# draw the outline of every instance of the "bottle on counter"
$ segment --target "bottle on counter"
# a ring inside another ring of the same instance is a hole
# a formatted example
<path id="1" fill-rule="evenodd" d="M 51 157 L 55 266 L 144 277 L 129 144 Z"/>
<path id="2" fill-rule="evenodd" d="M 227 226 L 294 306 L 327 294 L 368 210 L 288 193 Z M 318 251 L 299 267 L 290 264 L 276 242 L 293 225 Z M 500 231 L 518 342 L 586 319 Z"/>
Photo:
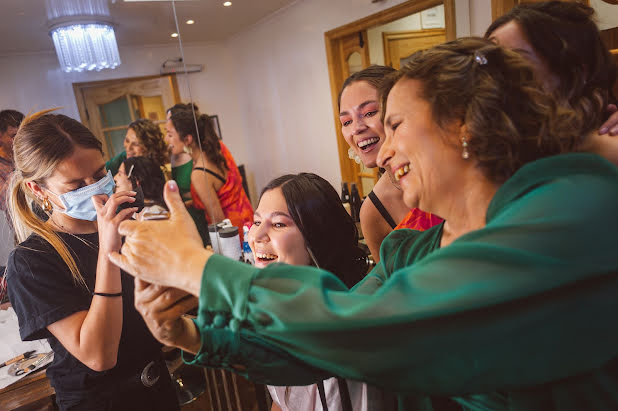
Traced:
<path id="1" fill-rule="evenodd" d="M 254 256 L 248 242 L 248 237 L 249 229 L 248 225 L 244 225 L 246 226 L 243 226 L 243 242 L 242 246 L 243 254 L 243 259 L 242 259 L 245 263 L 253 265 L 255 264 Z"/>
<path id="2" fill-rule="evenodd" d="M 341 183 L 342 187 L 341 194 L 341 199 L 342 203 L 349 203 L 350 201 L 350 193 L 348 189 L 348 185 L 347 182 L 343 182 Z"/>
<path id="3" fill-rule="evenodd" d="M 360 222 L 360 210 L 362 202 L 356 185 L 355 183 L 351 183 L 350 190 L 350 203 L 351 215 L 355 222 Z"/>
<path id="4" fill-rule="evenodd" d="M 219 229 L 218 233 L 220 254 L 232 259 L 239 261 L 242 255 L 242 254 L 238 228 L 234 226 L 227 226 Z"/>
<path id="5" fill-rule="evenodd" d="M 346 210 L 351 216 L 350 195 L 347 182 L 342 182 L 341 199 L 343 205 Z"/>

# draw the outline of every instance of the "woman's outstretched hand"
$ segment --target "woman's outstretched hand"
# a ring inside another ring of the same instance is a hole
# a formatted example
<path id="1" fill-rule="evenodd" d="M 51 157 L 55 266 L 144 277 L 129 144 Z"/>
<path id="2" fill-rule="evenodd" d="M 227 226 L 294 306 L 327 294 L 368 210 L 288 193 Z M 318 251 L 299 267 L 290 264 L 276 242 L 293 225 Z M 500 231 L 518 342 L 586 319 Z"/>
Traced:
<path id="1" fill-rule="evenodd" d="M 206 262 L 212 253 L 204 249 L 202 241 L 192 219 L 187 211 L 178 191 L 178 187 L 175 181 L 168 181 L 164 189 L 164 196 L 166 204 L 170 212 L 169 220 L 145 221 L 125 221 L 120 224 L 118 232 L 126 238 L 120 253 L 112 252 L 108 255 L 111 261 L 125 271 L 149 283 L 178 288 L 198 297 L 201 284 L 202 273 Z"/>
<path id="2" fill-rule="evenodd" d="M 135 282 L 135 307 L 142 316 L 149 329 L 155 338 L 164 345 L 177 347 L 195 354 L 200 349 L 201 339 L 196 327 L 190 319 L 182 316 L 188 311 L 198 306 L 198 299 L 184 291 L 173 288 L 153 285 L 136 277 Z"/>

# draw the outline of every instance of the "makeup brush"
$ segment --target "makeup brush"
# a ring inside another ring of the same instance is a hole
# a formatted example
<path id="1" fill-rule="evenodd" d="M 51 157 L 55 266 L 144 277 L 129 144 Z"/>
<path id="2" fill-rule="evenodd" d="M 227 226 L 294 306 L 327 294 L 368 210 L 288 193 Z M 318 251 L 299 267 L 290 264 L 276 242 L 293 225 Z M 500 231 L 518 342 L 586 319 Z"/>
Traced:
<path id="1" fill-rule="evenodd" d="M 33 350 L 24 353 L 18 356 L 8 360 L 0 364 L 0 368 L 5 367 L 3 366 L 9 365 L 18 361 L 24 359 L 30 358 L 35 352 L 35 350 Z"/>

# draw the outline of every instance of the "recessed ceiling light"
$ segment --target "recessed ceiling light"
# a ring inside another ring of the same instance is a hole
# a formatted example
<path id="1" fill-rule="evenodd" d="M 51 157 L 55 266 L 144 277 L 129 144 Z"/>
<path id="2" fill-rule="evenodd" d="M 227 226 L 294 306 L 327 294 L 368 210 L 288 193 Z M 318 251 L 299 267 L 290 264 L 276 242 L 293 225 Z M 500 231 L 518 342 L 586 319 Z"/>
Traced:
<path id="1" fill-rule="evenodd" d="M 186 23 L 186 24 L 191 25 L 195 23 L 195 21 L 190 19 L 191 20 L 187 20 Z"/>
<path id="2" fill-rule="evenodd" d="M 230 1 L 225 1 L 223 4 L 223 6 L 228 7 L 232 5 L 232 2 Z"/>
<path id="3" fill-rule="evenodd" d="M 178 37 L 178 33 L 173 33 L 172 32 L 171 37 L 175 38 Z"/>

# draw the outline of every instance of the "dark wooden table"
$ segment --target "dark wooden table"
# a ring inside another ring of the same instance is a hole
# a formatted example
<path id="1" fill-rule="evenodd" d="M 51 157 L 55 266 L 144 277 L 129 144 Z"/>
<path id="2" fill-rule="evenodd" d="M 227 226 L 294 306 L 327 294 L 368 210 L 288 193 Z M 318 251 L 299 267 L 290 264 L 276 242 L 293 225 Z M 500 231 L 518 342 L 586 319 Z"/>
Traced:
<path id="1" fill-rule="evenodd" d="M 27 376 L 13 384 L 0 390 L 0 411 L 8 411 L 20 409 L 27 410 L 37 410 L 54 409 L 54 399 L 53 401 L 54 390 L 50 385 L 49 380 L 47 379 L 45 370 L 40 370 Z"/>

